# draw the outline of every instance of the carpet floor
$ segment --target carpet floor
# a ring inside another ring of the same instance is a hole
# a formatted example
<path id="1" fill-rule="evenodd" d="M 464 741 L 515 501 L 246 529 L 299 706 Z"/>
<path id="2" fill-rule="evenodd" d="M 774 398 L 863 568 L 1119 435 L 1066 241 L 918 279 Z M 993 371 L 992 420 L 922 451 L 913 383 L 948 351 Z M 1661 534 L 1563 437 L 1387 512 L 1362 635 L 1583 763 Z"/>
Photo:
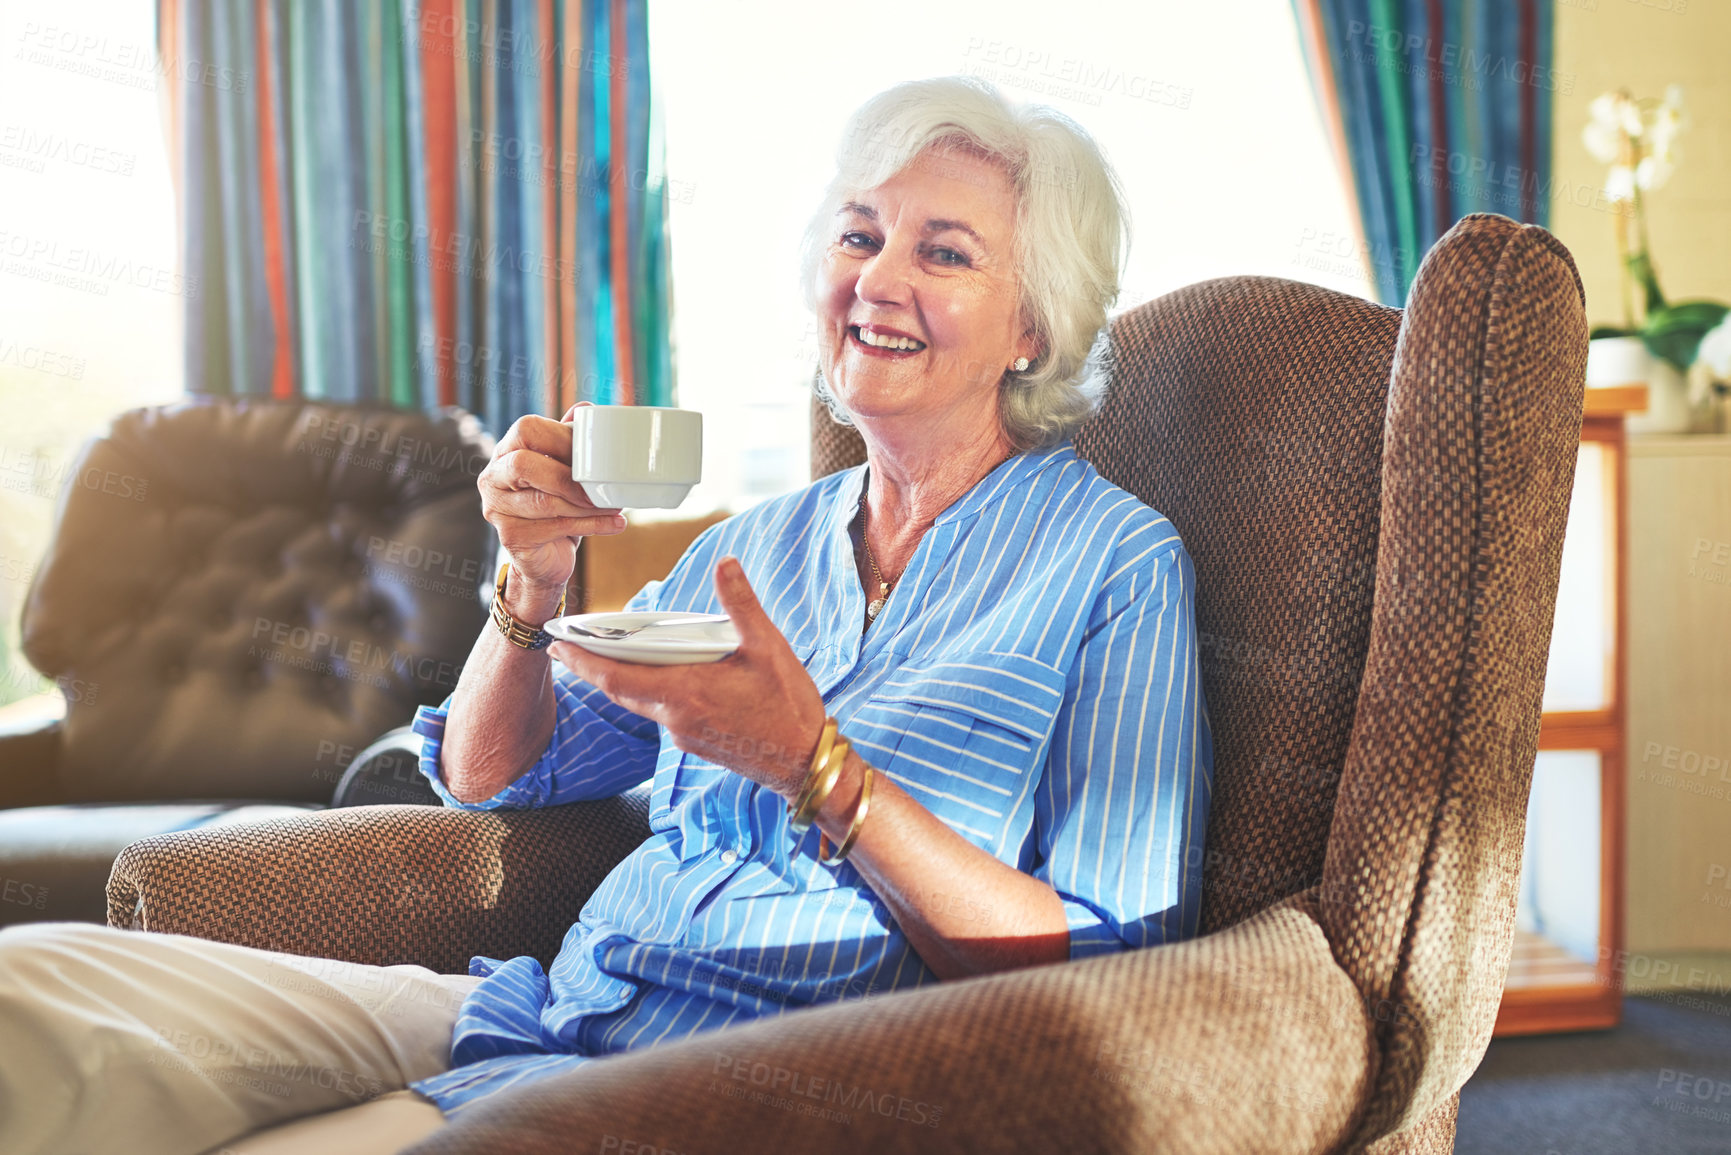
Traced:
<path id="1" fill-rule="evenodd" d="M 1627 997 L 1622 1025 L 1610 1031 L 1493 1040 L 1481 1066 L 1462 1091 L 1455 1151 L 1460 1155 L 1684 1155 L 1731 1152 L 1731 998 L 1678 992 Z"/>

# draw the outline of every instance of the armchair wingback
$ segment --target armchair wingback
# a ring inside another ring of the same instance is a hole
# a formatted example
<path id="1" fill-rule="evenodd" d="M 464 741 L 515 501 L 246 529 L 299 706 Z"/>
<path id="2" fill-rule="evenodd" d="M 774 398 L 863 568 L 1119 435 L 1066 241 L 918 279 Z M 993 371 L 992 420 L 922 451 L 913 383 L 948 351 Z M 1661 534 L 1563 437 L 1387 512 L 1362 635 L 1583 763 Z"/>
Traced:
<path id="1" fill-rule="evenodd" d="M 1569 253 L 1548 231 L 1490 214 L 1459 221 L 1426 256 L 1403 312 L 1289 280 L 1235 277 L 1186 287 L 1118 318 L 1112 334 L 1117 366 L 1110 400 L 1075 440 L 1082 457 L 1173 520 L 1197 566 L 1200 659 L 1217 760 L 1204 868 L 1203 933 L 1223 929 L 1295 892 L 1314 889 L 1320 923 L 1375 1023 L 1382 1060 L 1364 1134 L 1398 1131 L 1445 1107 L 1489 1044 L 1510 951 L 1525 813 L 1538 734 L 1543 681 L 1581 420 L 1586 348 L 1584 289 Z M 836 427 L 815 436 L 814 475 L 862 460 L 858 439 Z"/>
<path id="2" fill-rule="evenodd" d="M 1487 1044 L 1511 945 L 1516 879 L 1582 401 L 1586 339 L 1582 286 L 1567 251 L 1541 228 L 1478 214 L 1461 220 L 1427 255 L 1404 312 L 1279 278 L 1234 277 L 1187 287 L 1116 318 L 1114 391 L 1076 443 L 1101 472 L 1169 516 L 1196 562 L 1202 674 L 1215 745 L 1215 781 L 1207 844 L 1194 864 L 1204 875 L 1203 935 L 1189 942 L 815 1009 L 611 1059 L 477 1105 L 414 1152 L 565 1151 L 609 1135 L 683 1151 L 1450 1151 L 1458 1093 Z M 848 1126 L 715 1087 L 720 1057 L 813 1078 L 838 1079 L 944 1108 L 939 1126 L 861 1113 Z M 186 886 L 174 873 L 215 841 L 174 834 L 132 847 L 116 866 L 117 915 L 157 929 L 150 893 Z M 859 441 L 821 415 L 814 427 L 814 473 L 859 461 Z M 328 854 L 369 854 L 361 835 L 317 814 L 291 824 Z M 270 946 L 238 912 L 214 919 L 207 910 L 196 931 Z M 329 912 L 332 943 L 343 943 L 340 907 Z"/>

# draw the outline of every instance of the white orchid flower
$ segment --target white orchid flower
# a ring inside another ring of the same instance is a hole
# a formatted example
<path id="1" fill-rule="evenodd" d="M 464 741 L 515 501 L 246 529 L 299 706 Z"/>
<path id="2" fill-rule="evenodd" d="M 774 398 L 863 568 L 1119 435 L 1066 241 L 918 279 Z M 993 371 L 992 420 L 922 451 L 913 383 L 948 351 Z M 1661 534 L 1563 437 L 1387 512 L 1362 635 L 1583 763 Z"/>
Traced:
<path id="1" fill-rule="evenodd" d="M 1667 86 L 1662 103 L 1662 107 L 1671 111 L 1679 118 L 1685 118 L 1687 113 L 1684 90 L 1680 84 L 1672 83 Z"/>
<path id="2" fill-rule="evenodd" d="M 1635 223 L 1633 244 L 1625 222 L 1619 222 L 1618 251 L 1622 264 L 1624 324 L 1632 329 L 1637 323 L 1634 296 L 1638 270 L 1642 270 L 1649 298 L 1657 293 L 1647 239 L 1645 204 L 1640 191 L 1660 188 L 1672 177 L 1680 155 L 1676 140 L 1689 123 L 1683 88 L 1671 83 L 1661 100 L 1636 100 L 1626 89 L 1603 93 L 1588 103 L 1588 123 L 1583 127 L 1582 142 L 1595 159 L 1608 166 L 1602 194 L 1615 205 L 1619 216 L 1631 211 L 1619 203 L 1630 204 Z M 1716 344 L 1704 347 L 1690 374 L 1691 385 L 1700 388 L 1710 350 L 1724 362 L 1719 375 L 1731 380 L 1731 325 L 1716 326 Z"/>
<path id="3" fill-rule="evenodd" d="M 1712 392 L 1713 375 L 1705 365 L 1698 360 L 1691 364 L 1685 374 L 1686 396 L 1691 406 L 1697 406 L 1708 400 Z"/>
<path id="4" fill-rule="evenodd" d="M 1688 126 L 1688 115 L 1682 104 L 1681 88 L 1673 84 L 1668 90 L 1666 100 L 1656 110 L 1650 132 L 1652 154 L 1674 162 L 1676 149 L 1675 140 Z"/>
<path id="5" fill-rule="evenodd" d="M 1620 155 L 1622 139 L 1620 130 L 1615 126 L 1595 119 L 1590 121 L 1583 130 L 1582 137 L 1584 144 L 1594 159 L 1605 164 L 1615 163 Z"/>
<path id="6" fill-rule="evenodd" d="M 1719 381 L 1731 382 L 1731 313 L 1703 337 L 1696 354 L 1696 364 L 1703 365 Z"/>
<path id="7" fill-rule="evenodd" d="M 1617 109 L 1619 99 L 1616 93 L 1607 92 L 1593 99 L 1588 106 L 1590 119 L 1595 123 L 1614 130 L 1620 127 L 1621 119 Z"/>
<path id="8" fill-rule="evenodd" d="M 1662 117 L 1656 120 L 1650 134 L 1649 153 L 1665 161 L 1674 163 L 1677 157 L 1678 149 L 1674 141 L 1679 131 L 1675 123 Z"/>
<path id="9" fill-rule="evenodd" d="M 1617 164 L 1610 168 L 1603 189 L 1607 198 L 1613 201 L 1633 200 L 1635 186 L 1634 171 L 1627 165 Z"/>
<path id="10" fill-rule="evenodd" d="M 1613 163 L 1621 153 L 1624 135 L 1629 131 L 1625 109 L 1629 103 L 1619 93 L 1606 92 L 1589 103 L 1589 123 L 1583 134 L 1583 140 L 1595 157 L 1603 163 Z M 1636 136 L 1641 131 L 1637 115 Z"/>
<path id="11" fill-rule="evenodd" d="M 1617 111 L 1621 126 L 1626 133 L 1632 137 L 1640 137 L 1645 131 L 1645 122 L 1638 105 L 1633 100 L 1620 96 L 1617 103 Z"/>
<path id="12" fill-rule="evenodd" d="M 1663 186 L 1674 170 L 1674 166 L 1668 161 L 1657 156 L 1649 156 L 1642 159 L 1635 168 L 1633 178 L 1635 185 L 1644 191 L 1655 189 Z"/>

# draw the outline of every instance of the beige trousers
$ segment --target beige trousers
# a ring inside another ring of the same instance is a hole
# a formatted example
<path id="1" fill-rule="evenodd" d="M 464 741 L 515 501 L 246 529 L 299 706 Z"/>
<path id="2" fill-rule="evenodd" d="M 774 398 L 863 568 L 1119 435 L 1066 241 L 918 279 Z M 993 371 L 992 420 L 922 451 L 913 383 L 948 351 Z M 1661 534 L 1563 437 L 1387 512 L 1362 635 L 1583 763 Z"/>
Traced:
<path id="1" fill-rule="evenodd" d="M 282 954 L 181 936 L 119 930 L 82 923 L 41 923 L 0 930 L 0 1151 L 13 1155 L 198 1155 L 211 1150 L 246 1155 L 306 1150 L 328 1155 L 395 1152 L 444 1123 L 436 1105 L 404 1088 L 408 1082 L 447 1070 L 452 1030 L 460 1003 L 478 979 L 442 974 L 414 965 L 377 967 Z"/>

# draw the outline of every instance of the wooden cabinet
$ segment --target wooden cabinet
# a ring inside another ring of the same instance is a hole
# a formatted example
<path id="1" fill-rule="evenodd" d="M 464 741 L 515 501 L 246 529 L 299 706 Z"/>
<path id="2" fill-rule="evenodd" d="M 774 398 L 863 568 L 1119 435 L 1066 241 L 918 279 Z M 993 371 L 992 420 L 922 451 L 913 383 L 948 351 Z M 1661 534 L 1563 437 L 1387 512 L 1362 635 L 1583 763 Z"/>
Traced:
<path id="1" fill-rule="evenodd" d="M 1500 1035 L 1610 1027 L 1621 1017 L 1620 967 L 1625 957 L 1623 879 L 1628 628 L 1626 566 L 1628 528 L 1624 415 L 1645 408 L 1644 386 L 1588 390 L 1546 681 L 1543 717 L 1529 809 L 1514 949 L 1495 1032 Z"/>
<path id="2" fill-rule="evenodd" d="M 1650 435 L 1632 437 L 1629 445 L 1630 603 L 1628 766 L 1628 947 L 1631 979 L 1698 988 L 1703 985 L 1676 956 L 1700 953 L 1722 957 L 1731 950 L 1731 435 Z"/>

